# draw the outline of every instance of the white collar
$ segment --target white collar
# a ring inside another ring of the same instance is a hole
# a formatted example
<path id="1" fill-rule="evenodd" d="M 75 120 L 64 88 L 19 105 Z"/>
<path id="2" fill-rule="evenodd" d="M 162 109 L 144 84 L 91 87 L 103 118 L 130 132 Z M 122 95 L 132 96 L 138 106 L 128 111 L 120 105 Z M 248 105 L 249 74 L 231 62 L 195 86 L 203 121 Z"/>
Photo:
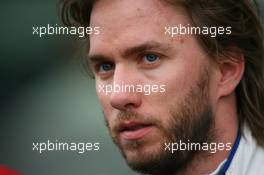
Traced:
<path id="1" fill-rule="evenodd" d="M 256 174 L 260 175 L 264 175 L 264 168 L 263 164 L 264 160 L 264 148 L 258 145 L 256 141 L 251 134 L 251 132 L 249 128 L 245 125 L 242 129 L 242 133 L 241 140 L 232 162 L 229 168 L 226 173 L 226 175 L 256 175 Z M 226 159 L 225 160 L 221 162 L 218 166 L 215 171 L 209 174 L 211 175 L 217 175 L 224 163 L 225 163 Z"/>

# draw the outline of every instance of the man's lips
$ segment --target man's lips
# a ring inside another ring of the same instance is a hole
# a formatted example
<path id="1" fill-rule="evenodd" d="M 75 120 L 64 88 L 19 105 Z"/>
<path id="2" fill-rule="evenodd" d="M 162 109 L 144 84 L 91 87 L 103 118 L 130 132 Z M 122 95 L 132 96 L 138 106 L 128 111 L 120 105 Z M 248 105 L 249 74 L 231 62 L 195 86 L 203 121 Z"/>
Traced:
<path id="1" fill-rule="evenodd" d="M 119 128 L 119 132 L 121 137 L 122 138 L 126 140 L 137 140 L 142 138 L 146 135 L 153 129 L 153 125 L 152 124 L 136 122 L 132 121 L 128 121 L 130 122 L 125 122 L 121 124 L 120 124 Z"/>

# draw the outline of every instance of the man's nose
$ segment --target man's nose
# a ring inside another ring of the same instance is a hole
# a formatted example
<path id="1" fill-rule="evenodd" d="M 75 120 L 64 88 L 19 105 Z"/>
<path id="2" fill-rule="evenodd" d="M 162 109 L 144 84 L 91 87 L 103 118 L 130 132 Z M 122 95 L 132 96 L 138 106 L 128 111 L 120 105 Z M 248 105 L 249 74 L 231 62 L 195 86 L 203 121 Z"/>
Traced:
<path id="1" fill-rule="evenodd" d="M 111 106 L 119 110 L 127 110 L 135 108 L 137 108 L 141 105 L 142 101 L 141 97 L 141 93 L 136 91 L 137 89 L 137 81 L 135 76 L 135 72 L 131 70 L 125 69 L 119 68 L 121 69 L 116 68 L 114 78 L 114 83 L 113 85 L 121 87 L 119 88 L 115 88 L 118 90 L 114 90 L 111 94 L 110 98 L 110 102 Z"/>

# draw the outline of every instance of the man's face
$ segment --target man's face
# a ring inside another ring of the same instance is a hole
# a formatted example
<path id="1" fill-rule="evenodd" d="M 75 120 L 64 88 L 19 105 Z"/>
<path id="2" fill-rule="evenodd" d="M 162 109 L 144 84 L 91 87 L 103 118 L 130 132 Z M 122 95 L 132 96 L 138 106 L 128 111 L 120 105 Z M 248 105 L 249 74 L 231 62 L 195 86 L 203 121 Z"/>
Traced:
<path id="1" fill-rule="evenodd" d="M 172 154 L 165 150 L 165 143 L 174 142 L 209 142 L 213 134 L 213 101 L 214 87 L 212 79 L 213 72 L 210 65 L 209 59 L 200 46 L 194 36 L 188 35 L 183 35 L 172 38 L 165 34 L 165 26 L 176 26 L 190 23 L 186 13 L 183 8 L 169 5 L 162 1 L 154 0 L 143 0 L 139 1 L 127 0 L 100 0 L 95 5 L 92 12 L 91 21 L 91 27 L 99 26 L 101 30 L 100 35 L 94 35 L 90 37 L 90 46 L 91 66 L 95 74 L 97 91 L 99 99 L 103 108 L 108 129 L 114 141 L 120 149 L 128 164 L 134 169 L 146 173 L 159 173 L 163 174 L 180 171 L 188 165 L 194 156 L 196 152 L 177 151 Z M 156 92 L 146 96 L 144 92 L 112 92 L 107 94 L 99 87 L 115 84 L 122 85 L 164 85 L 165 92 Z"/>

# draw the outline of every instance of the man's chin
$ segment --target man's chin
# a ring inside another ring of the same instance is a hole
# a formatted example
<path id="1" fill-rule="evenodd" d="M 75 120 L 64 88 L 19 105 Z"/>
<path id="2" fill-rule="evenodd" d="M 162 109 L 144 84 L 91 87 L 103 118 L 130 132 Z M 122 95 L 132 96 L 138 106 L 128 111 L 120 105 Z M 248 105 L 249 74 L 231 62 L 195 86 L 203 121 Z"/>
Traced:
<path id="1" fill-rule="evenodd" d="M 144 140 L 140 142 L 131 142 L 131 144 L 119 145 L 119 147 L 129 167 L 135 171 L 144 174 L 160 174 L 164 175 L 171 174 L 178 172 L 185 168 L 186 164 L 191 161 L 193 154 L 191 153 L 179 151 L 172 154 L 168 151 L 165 150 L 164 143 L 166 142 L 164 138 L 162 139 L 158 139 L 154 142 Z"/>
<path id="2" fill-rule="evenodd" d="M 123 155 L 126 160 L 127 163 L 130 168 L 141 173 L 146 174 L 152 173 L 154 166 L 160 163 L 160 158 L 164 156 L 165 152 L 161 144 L 162 143 L 150 143 L 136 142 L 127 147 L 126 147 L 121 150 Z"/>

